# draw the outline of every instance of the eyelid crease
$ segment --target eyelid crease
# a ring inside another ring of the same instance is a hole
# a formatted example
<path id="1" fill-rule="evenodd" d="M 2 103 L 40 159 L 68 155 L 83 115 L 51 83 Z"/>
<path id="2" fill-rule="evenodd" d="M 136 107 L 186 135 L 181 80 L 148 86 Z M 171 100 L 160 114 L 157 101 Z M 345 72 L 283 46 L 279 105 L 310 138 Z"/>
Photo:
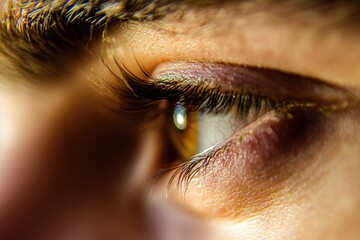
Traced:
<path id="1" fill-rule="evenodd" d="M 255 90 L 268 96 L 277 95 L 286 98 L 305 99 L 327 103 L 340 101 L 338 99 L 343 99 L 351 101 L 356 98 L 359 98 L 359 93 L 348 89 L 327 83 L 321 80 L 292 73 L 280 71 L 274 69 L 262 68 L 250 66 L 218 62 L 166 62 L 158 65 L 154 71 L 155 79 L 160 82 L 178 82 L 184 84 L 205 85 L 212 89 L 219 86 L 226 90 Z"/>

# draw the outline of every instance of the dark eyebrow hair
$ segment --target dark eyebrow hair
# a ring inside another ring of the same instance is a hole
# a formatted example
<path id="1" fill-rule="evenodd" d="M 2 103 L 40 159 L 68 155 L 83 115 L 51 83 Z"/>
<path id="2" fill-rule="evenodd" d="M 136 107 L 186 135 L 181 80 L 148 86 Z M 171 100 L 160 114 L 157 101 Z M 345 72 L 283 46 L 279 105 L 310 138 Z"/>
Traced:
<path id="1" fill-rule="evenodd" d="M 155 0 L 151 1 L 141 0 L 135 1 L 131 0 L 119 1 L 90 0 L 86 1 L 61 0 L 53 1 L 49 0 L 41 1 L 26 1 L 4 0 L 0 6 L 0 52 L 6 60 L 10 60 L 15 70 L 23 74 L 29 79 L 45 81 L 48 80 L 57 73 L 66 71 L 68 67 L 66 63 L 70 59 L 76 59 L 90 49 L 92 44 L 96 43 L 107 26 L 115 22 L 138 21 L 151 21 L 159 18 L 166 12 L 171 11 L 172 1 L 167 1 Z M 0 71 L 5 71 L 3 67 Z"/>
<path id="2" fill-rule="evenodd" d="M 32 80 L 50 81 L 59 73 L 65 73 L 70 67 L 71 59 L 78 59 L 86 53 L 90 55 L 89 49 L 100 40 L 105 30 L 116 23 L 134 21 L 144 22 L 157 20 L 179 9 L 179 6 L 203 6 L 223 2 L 230 2 L 258 4 L 283 3 L 293 5 L 302 10 L 315 10 L 319 12 L 328 12 L 340 7 L 352 10 L 345 15 L 350 19 L 358 18 L 360 5 L 357 1 L 325 0 L 296 0 L 292 1 L 278 0 L 241 0 L 237 1 L 233 0 L 118 0 L 45 0 L 41 1 L 27 0 L 5 0 L 0 2 L 0 66 L 0 74 L 6 74 L 5 65 L 12 64 L 12 71 L 18 72 Z"/>

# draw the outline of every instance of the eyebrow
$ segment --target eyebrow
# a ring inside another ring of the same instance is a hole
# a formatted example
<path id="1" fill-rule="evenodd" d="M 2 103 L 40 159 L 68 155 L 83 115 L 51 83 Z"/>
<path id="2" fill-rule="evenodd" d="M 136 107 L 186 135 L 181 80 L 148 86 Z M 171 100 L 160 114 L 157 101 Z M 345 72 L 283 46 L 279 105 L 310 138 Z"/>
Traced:
<path id="1" fill-rule="evenodd" d="M 163 1 L 159 0 L 147 1 L 103 1 L 99 0 L 87 1 L 62 0 L 54 1 L 26 1 L 5 0 L 0 3 L 0 64 L 2 65 L 0 74 L 5 74 L 12 75 L 11 72 L 19 72 L 28 79 L 33 80 L 50 81 L 51 77 L 60 72 L 65 72 L 69 67 L 65 63 L 72 59 L 78 59 L 83 54 L 90 49 L 92 44 L 95 44 L 107 26 L 115 22 L 138 21 L 150 21 L 160 18 L 166 11 L 170 11 L 169 7 L 172 1 Z M 13 69 L 9 66 L 10 62 L 12 65 Z M 6 69 L 11 69 L 11 70 L 6 72 Z M 5 69 L 4 65 L 8 65 Z"/>
<path id="2" fill-rule="evenodd" d="M 68 0 L 23 1 L 11 0 L 0 0 L 0 66 L 0 75 L 10 75 L 15 72 L 19 73 L 32 81 L 49 81 L 60 72 L 65 73 L 71 68 L 65 63 L 78 59 L 91 49 L 92 45 L 98 43 L 106 30 L 111 28 L 115 23 L 125 23 L 131 21 L 145 22 L 157 20 L 180 9 L 180 6 L 192 7 L 196 6 L 200 7 L 221 2 L 234 2 L 245 5 L 250 3 L 254 5 L 264 6 L 264 4 L 287 3 L 286 1 L 262 0 L 245 1 L 217 0 L 184 0 L 180 1 L 172 0 L 84 0 L 80 1 Z M 331 12 L 338 8 L 347 9 L 346 21 L 351 21 L 359 16 L 360 3 L 353 1 L 348 2 L 339 0 L 330 1 L 322 0 L 295 0 L 288 3 L 303 11 L 314 10 L 320 13 Z"/>

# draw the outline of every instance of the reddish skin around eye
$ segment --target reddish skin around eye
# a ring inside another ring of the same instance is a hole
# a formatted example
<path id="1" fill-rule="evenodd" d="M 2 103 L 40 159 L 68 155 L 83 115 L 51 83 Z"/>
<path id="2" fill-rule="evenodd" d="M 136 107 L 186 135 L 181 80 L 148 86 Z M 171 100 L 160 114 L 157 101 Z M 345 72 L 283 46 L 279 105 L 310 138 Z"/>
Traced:
<path id="1" fill-rule="evenodd" d="M 203 215 L 213 217 L 233 217 L 237 219 L 241 216 L 246 217 L 270 206 L 274 195 L 282 189 L 291 175 L 304 164 L 308 164 L 306 156 L 313 153 L 299 152 L 307 146 L 317 144 L 312 141 L 315 135 L 323 133 L 322 124 L 317 124 L 323 120 L 323 115 L 316 110 L 310 109 L 293 108 L 285 112 L 270 111 L 219 144 L 206 155 L 209 161 L 188 183 L 188 187 L 185 197 L 191 208 Z M 200 201 L 202 205 L 197 205 Z"/>

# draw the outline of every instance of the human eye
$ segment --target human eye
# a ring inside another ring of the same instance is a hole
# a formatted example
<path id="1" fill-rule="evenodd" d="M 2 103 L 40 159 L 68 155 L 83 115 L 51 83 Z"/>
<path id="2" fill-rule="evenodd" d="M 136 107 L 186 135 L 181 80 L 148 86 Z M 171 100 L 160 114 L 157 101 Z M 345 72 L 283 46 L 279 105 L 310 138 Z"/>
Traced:
<path id="1" fill-rule="evenodd" d="M 357 120 L 359 116 L 359 84 L 357 31 L 351 28 L 344 29 L 327 22 L 330 18 L 313 13 L 320 18 L 297 18 L 298 11 L 291 20 L 279 18 L 278 11 L 291 12 L 290 8 L 275 3 L 252 11 L 250 5 L 246 9 L 241 3 L 233 2 L 203 8 L 189 7 L 189 12 L 172 16 L 160 21 L 143 25 L 130 23 L 115 38 L 119 42 L 109 43 L 111 49 L 108 53 L 116 52 L 121 73 L 117 82 L 123 82 L 146 105 L 151 105 L 158 117 L 151 129 L 161 136 L 156 142 L 160 154 L 151 193 L 164 199 L 160 208 L 170 205 L 181 206 L 186 214 L 198 217 L 215 229 L 231 230 L 228 235 L 236 239 L 268 239 L 270 235 L 277 239 L 320 239 L 324 236 L 313 237 L 313 233 L 324 234 L 329 232 L 335 222 L 339 226 L 338 236 L 342 236 L 347 226 L 346 222 L 354 216 L 348 209 L 359 209 L 359 194 L 353 192 L 358 185 L 359 153 L 358 146 L 360 139 L 357 133 Z M 307 216 L 314 216 L 315 225 L 309 223 Z M 301 10 L 299 14 L 305 17 L 307 12 Z"/>
<path id="2" fill-rule="evenodd" d="M 162 125 L 161 130 L 164 134 L 161 144 L 167 146 L 168 156 L 161 164 L 165 169 L 155 178 L 166 183 L 163 187 L 165 194 L 177 199 L 188 207 L 205 216 L 219 218 L 235 218 L 249 216 L 268 207 L 275 196 L 291 185 L 298 183 L 309 167 L 319 164 L 314 159 L 325 140 L 336 126 L 339 117 L 357 107 L 358 99 L 356 92 L 327 83 L 317 79 L 270 69 L 217 62 L 169 62 L 160 64 L 150 73 L 145 73 L 146 79 L 140 79 L 125 69 L 121 69 L 124 81 L 138 98 L 154 102 L 161 107 Z"/>

